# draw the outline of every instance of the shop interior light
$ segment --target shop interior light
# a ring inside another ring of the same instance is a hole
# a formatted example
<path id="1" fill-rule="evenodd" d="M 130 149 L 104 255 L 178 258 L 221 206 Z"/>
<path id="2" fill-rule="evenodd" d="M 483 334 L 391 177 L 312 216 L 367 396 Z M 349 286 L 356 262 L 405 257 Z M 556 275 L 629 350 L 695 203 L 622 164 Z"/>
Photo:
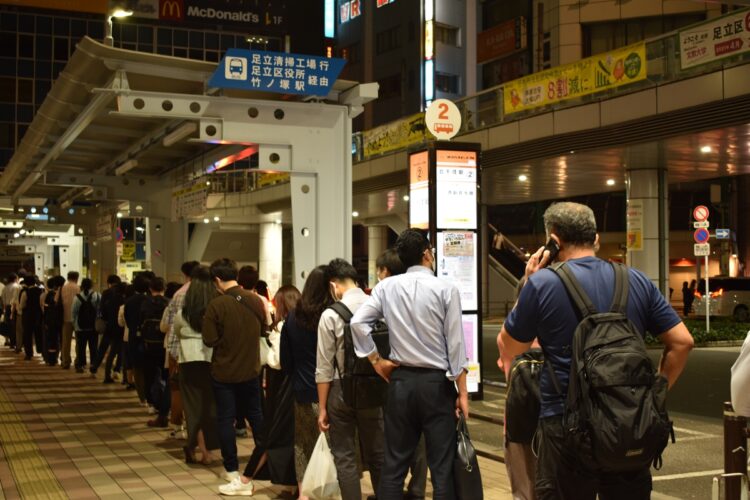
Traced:
<path id="1" fill-rule="evenodd" d="M 528 176 L 524 174 L 522 174 L 518 176 L 518 180 L 521 182 L 526 182 L 528 180 Z"/>
<path id="2" fill-rule="evenodd" d="M 359 212 L 357 211 L 353 211 L 352 213 L 352 217 L 356 217 L 355 218 L 359 216 Z"/>
<path id="3" fill-rule="evenodd" d="M 701 153 L 707 154 L 712 152 L 712 147 L 708 145 L 705 145 L 700 148 Z"/>
<path id="4" fill-rule="evenodd" d="M 220 217 L 218 216 L 214 216 L 213 219 L 214 222 L 218 222 L 220 221 Z"/>
<path id="5" fill-rule="evenodd" d="M 606 182 L 607 185 L 610 186 L 614 186 L 616 182 L 614 179 L 608 179 Z"/>
<path id="6" fill-rule="evenodd" d="M 118 219 L 123 217 L 123 213 L 122 212 L 118 212 L 117 211 L 116 216 Z"/>
<path id="7" fill-rule="evenodd" d="M 204 224 L 209 224 L 210 220 L 208 218 L 204 218 L 203 220 Z"/>

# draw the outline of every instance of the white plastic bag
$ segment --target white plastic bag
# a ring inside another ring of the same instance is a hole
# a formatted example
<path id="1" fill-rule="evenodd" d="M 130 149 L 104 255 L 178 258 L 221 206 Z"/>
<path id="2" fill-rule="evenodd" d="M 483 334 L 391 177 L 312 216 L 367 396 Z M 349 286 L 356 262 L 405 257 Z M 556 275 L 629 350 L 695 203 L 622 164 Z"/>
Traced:
<path id="1" fill-rule="evenodd" d="M 305 472 L 301 487 L 301 492 L 302 496 L 307 496 L 313 500 L 336 500 L 341 498 L 340 490 L 337 479 L 337 474 L 333 456 L 331 452 L 325 435 L 321 433 L 318 439 Z"/>

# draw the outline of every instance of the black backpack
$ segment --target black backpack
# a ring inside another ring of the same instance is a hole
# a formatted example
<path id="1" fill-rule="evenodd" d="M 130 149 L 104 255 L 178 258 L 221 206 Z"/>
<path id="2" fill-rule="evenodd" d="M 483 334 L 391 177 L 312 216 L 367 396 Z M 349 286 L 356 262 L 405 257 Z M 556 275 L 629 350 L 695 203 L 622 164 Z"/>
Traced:
<path id="1" fill-rule="evenodd" d="M 573 338 L 569 385 L 563 419 L 566 438 L 565 445 L 589 470 L 603 472 L 622 472 L 640 470 L 653 464 L 656 469 L 661 468 L 661 454 L 667 445 L 670 434 L 674 443 L 673 427 L 666 411 L 667 379 L 657 374 L 647 353 L 643 337 L 626 315 L 629 285 L 628 269 L 622 264 L 614 264 L 615 284 L 613 303 L 609 312 L 598 312 L 568 266 L 562 263 L 552 267 L 564 284 L 581 317 Z M 559 382 L 550 368 L 553 383 L 560 394 Z"/>
<path id="2" fill-rule="evenodd" d="M 161 332 L 160 325 L 163 314 L 168 304 L 168 300 L 162 296 L 151 296 L 144 299 L 141 308 L 141 323 L 138 329 L 138 334 L 141 338 L 147 350 L 158 350 L 163 349 L 165 334 Z"/>
<path id="3" fill-rule="evenodd" d="M 505 415 L 506 431 L 506 437 L 509 442 L 524 443 L 531 443 L 536 432 L 539 419 L 541 403 L 540 390 L 540 377 L 544 364 L 544 357 L 541 349 L 535 348 L 517 356 L 513 360 L 507 385 Z"/>
<path id="4" fill-rule="evenodd" d="M 44 322 L 47 328 L 51 331 L 55 331 L 62 327 L 63 321 L 63 308 L 62 301 L 55 300 L 56 293 L 54 291 L 50 290 L 45 297 Z"/>
<path id="5" fill-rule="evenodd" d="M 80 294 L 76 295 L 81 303 L 78 312 L 78 316 L 77 323 L 79 331 L 95 331 L 95 324 L 97 315 L 97 311 L 92 301 L 94 293 L 92 291 L 86 299 Z"/>
<path id="6" fill-rule="evenodd" d="M 387 391 L 387 382 L 379 376 L 367 358 L 358 358 L 355 353 L 350 326 L 350 321 L 353 315 L 347 306 L 341 302 L 336 302 L 328 307 L 333 310 L 343 319 L 345 326 L 343 338 L 344 344 L 344 371 L 338 365 L 337 356 L 334 356 L 334 368 L 339 374 L 342 386 L 344 402 L 355 410 L 380 407 L 384 405 Z M 390 355 L 390 346 L 388 336 L 388 330 L 384 323 L 378 322 L 374 327 L 371 334 L 381 357 L 386 358 Z"/>

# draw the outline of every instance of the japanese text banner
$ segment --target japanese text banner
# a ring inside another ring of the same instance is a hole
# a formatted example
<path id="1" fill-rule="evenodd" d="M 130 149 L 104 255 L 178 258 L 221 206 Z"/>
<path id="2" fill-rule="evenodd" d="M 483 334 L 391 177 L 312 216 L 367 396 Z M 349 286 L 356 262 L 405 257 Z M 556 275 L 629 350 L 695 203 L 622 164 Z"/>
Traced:
<path id="1" fill-rule="evenodd" d="M 587 58 L 579 61 L 540 72 L 504 84 L 504 109 L 506 114 L 518 112 L 572 99 L 643 80 L 647 77 L 645 43 L 641 42 L 633 45 Z"/>

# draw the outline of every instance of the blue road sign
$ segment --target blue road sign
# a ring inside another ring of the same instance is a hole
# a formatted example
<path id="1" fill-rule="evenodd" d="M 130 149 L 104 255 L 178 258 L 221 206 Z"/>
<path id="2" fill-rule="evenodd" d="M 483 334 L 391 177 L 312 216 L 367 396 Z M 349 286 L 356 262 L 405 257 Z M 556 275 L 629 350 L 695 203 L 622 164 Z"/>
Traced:
<path id="1" fill-rule="evenodd" d="M 728 229 L 718 229 L 718 227 L 715 231 L 715 235 L 717 239 L 729 239 L 730 237 L 730 230 Z"/>
<path id="2" fill-rule="evenodd" d="M 697 229 L 694 233 L 694 238 L 695 242 L 700 244 L 705 243 L 709 240 L 710 236 L 708 229 L 704 228 L 699 228 L 701 229 Z"/>
<path id="3" fill-rule="evenodd" d="M 208 82 L 210 87 L 225 88 L 271 92 L 275 93 L 326 96 L 329 92 L 344 66 L 345 59 L 242 49 L 229 49 Z"/>

